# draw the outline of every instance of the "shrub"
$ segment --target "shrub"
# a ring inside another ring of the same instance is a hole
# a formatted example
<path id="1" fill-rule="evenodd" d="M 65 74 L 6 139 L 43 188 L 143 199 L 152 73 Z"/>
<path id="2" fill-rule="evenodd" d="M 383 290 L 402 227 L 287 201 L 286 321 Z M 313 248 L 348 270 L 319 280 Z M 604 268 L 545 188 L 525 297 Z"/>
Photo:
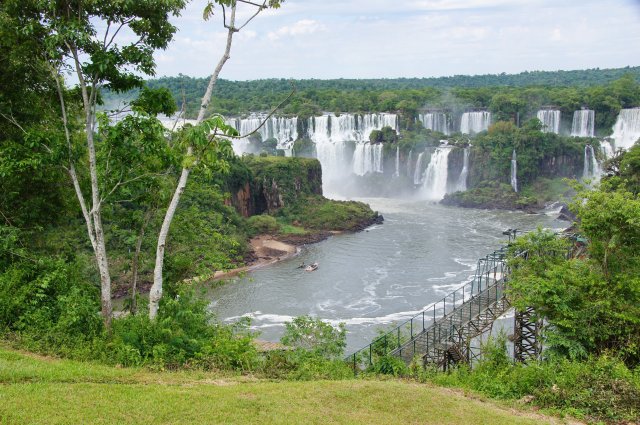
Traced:
<path id="1" fill-rule="evenodd" d="M 280 343 L 289 346 L 299 348 L 312 352 L 326 358 L 333 359 L 341 357 L 346 346 L 346 336 L 345 323 L 340 323 L 336 328 L 320 319 L 305 315 L 294 318 L 292 322 L 285 322 L 285 331 Z"/>
<path id="2" fill-rule="evenodd" d="M 252 234 L 271 234 L 276 233 L 280 230 L 280 226 L 274 217 L 267 215 L 256 215 L 248 218 L 247 223 L 249 227 Z"/>
<path id="3" fill-rule="evenodd" d="M 405 376 L 409 375 L 409 368 L 402 359 L 392 356 L 380 356 L 377 360 L 368 370 L 369 371 L 377 374 L 390 375 L 397 377 Z"/>
<path id="4" fill-rule="evenodd" d="M 353 371 L 349 365 L 340 359 L 328 359 L 315 352 L 299 348 L 295 350 L 272 351 L 266 354 L 264 363 L 262 367 L 262 372 L 267 378 L 302 380 L 331 379 L 349 379 L 354 377 Z"/>
<path id="5" fill-rule="evenodd" d="M 498 350 L 499 342 L 492 344 L 486 356 L 471 370 L 465 366 L 455 369 L 449 374 L 417 373 L 418 377 L 441 385 L 466 387 L 494 398 L 516 400 L 531 397 L 531 403 L 541 407 L 555 409 L 586 419 L 611 423 L 640 420 L 640 376 L 628 369 L 622 361 L 608 356 L 592 357 L 584 361 L 555 357 L 546 361 L 534 362 L 525 365 L 504 360 L 504 354 Z"/>
<path id="6" fill-rule="evenodd" d="M 97 287 L 90 285 L 82 272 L 82 267 L 76 262 L 67 262 L 61 259 L 43 256 L 31 259 L 28 255 L 23 258 L 10 264 L 0 275 L 0 328 L 12 334 L 21 341 L 26 348 L 52 353 L 65 353 L 74 357 L 84 357 L 92 351 L 86 347 L 93 344 L 94 339 L 102 337 L 103 328 L 98 301 L 99 297 Z"/>
<path id="7" fill-rule="evenodd" d="M 109 345 L 108 361 L 129 366 L 138 365 L 148 365 L 161 368 L 176 368 L 184 365 L 209 369 L 246 370 L 255 368 L 258 363 L 258 354 L 252 343 L 252 335 L 246 332 L 246 324 L 234 326 L 215 323 L 211 314 L 207 309 L 207 302 L 196 298 L 192 292 L 182 292 L 174 298 L 164 297 L 156 321 L 150 320 L 146 314 L 131 316 L 116 320 L 113 325 L 113 339 Z"/>

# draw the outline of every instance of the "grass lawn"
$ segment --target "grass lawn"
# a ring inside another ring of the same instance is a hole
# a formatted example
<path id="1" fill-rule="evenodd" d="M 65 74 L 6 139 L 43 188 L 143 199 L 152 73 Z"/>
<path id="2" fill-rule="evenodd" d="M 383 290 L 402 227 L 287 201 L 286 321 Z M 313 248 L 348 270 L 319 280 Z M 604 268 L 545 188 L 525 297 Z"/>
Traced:
<path id="1" fill-rule="evenodd" d="M 353 380 L 341 381 L 277 382 L 202 372 L 153 372 L 141 369 L 120 369 L 87 363 L 45 358 L 0 347 L 0 424 L 148 424 L 179 424 L 183 423 L 206 424 L 368 424 L 521 424 L 554 423 L 558 421 L 540 415 L 524 413 L 467 397 L 447 389 L 395 380 Z"/>

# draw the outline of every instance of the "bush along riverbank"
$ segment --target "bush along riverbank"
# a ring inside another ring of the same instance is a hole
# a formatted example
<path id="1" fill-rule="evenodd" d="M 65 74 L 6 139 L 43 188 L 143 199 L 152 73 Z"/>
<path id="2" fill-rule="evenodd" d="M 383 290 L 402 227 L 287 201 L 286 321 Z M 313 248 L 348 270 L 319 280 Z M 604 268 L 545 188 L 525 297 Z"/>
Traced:
<path id="1" fill-rule="evenodd" d="M 571 186 L 568 180 L 560 178 L 552 179 L 540 178 L 516 191 L 509 184 L 497 182 L 485 182 L 479 186 L 467 190 L 463 192 L 456 192 L 445 195 L 441 203 L 445 205 L 467 208 L 521 210 L 529 212 L 535 212 L 543 208 L 548 204 L 554 202 L 568 203 L 575 194 L 575 190 Z"/>

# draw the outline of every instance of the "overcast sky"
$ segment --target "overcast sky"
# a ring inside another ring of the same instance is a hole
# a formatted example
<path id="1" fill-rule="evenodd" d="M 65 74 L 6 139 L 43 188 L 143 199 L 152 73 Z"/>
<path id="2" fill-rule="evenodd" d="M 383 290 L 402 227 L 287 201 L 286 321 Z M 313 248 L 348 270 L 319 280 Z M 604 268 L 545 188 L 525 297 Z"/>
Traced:
<path id="1" fill-rule="evenodd" d="M 376 78 L 445 76 L 459 74 L 515 73 L 527 70 L 562 70 L 632 66 L 640 65 L 640 0 L 286 0 L 280 9 L 263 13 L 235 36 L 230 58 L 220 77 L 233 80 L 272 78 Z M 168 50 L 156 53 L 157 76 L 182 74 L 200 77 L 210 75 L 223 50 L 226 34 L 218 17 L 206 22 L 201 19 L 205 1 L 194 0 L 174 23 L 179 30 Z"/>

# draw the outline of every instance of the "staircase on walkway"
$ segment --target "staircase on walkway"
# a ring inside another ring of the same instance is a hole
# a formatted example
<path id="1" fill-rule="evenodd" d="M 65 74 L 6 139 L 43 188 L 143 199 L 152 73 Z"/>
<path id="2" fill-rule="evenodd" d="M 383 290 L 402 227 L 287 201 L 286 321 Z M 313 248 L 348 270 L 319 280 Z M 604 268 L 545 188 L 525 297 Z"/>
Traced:
<path id="1" fill-rule="evenodd" d="M 413 361 L 419 361 L 424 367 L 429 365 L 445 370 L 453 364 L 473 361 L 474 351 L 470 345 L 474 338 L 489 330 L 496 319 L 508 311 L 511 306 L 505 294 L 509 271 L 506 261 L 507 248 L 503 247 L 478 261 L 477 269 L 473 279 L 428 308 L 377 339 L 367 346 L 349 356 L 346 360 L 352 364 L 355 373 L 374 365 L 382 356 L 394 356 L 402 359 L 408 364 Z"/>

